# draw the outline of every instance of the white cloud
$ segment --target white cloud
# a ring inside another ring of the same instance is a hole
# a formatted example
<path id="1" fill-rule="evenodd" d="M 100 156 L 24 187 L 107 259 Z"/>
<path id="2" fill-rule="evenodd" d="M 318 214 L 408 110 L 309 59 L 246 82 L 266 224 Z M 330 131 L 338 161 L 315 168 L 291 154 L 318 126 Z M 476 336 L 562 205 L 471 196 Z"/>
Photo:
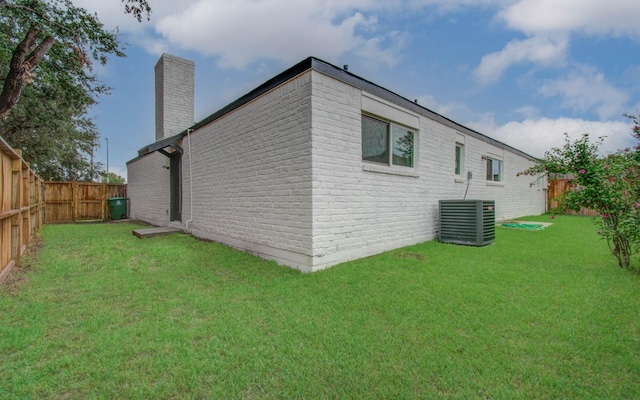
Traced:
<path id="1" fill-rule="evenodd" d="M 404 46 L 408 35 L 404 33 L 396 31 L 392 31 L 387 34 L 369 39 L 359 38 L 355 41 L 353 52 L 373 66 L 378 66 L 382 65 L 392 67 L 401 59 L 401 50 Z"/>
<path id="2" fill-rule="evenodd" d="M 492 4 L 498 8 L 496 19 L 505 23 L 508 28 L 530 35 L 528 39 L 509 42 L 503 50 L 485 55 L 474 73 L 481 83 L 493 83 L 500 79 L 505 70 L 515 63 L 527 62 L 546 67 L 563 63 L 567 53 L 570 35 L 577 33 L 598 36 L 625 36 L 640 39 L 640 26 L 637 22 L 637 17 L 640 13 L 640 3 L 636 0 L 536 0 L 494 1 L 487 0 L 482 4 Z M 604 107 L 598 112 L 606 116 L 610 111 Z M 459 0 L 454 3 L 467 3 Z"/>
<path id="3" fill-rule="evenodd" d="M 351 2 L 349 6 L 332 1 L 322 3 L 310 0 L 293 2 L 282 0 L 261 1 L 239 0 L 231 2 L 224 0 L 197 1 L 178 14 L 166 17 L 157 22 L 156 30 L 170 42 L 184 49 L 194 50 L 206 55 L 218 56 L 222 66 L 240 68 L 257 59 L 272 59 L 290 62 L 312 55 L 333 60 L 350 50 L 359 50 L 371 57 L 377 57 L 391 66 L 394 62 L 393 51 L 381 46 L 385 39 L 389 40 L 391 47 L 400 45 L 401 41 L 393 40 L 393 35 L 375 34 L 377 22 L 376 16 L 354 11 L 354 4 L 368 5 L 366 1 Z M 362 33 L 367 30 L 367 37 Z"/>
<path id="4" fill-rule="evenodd" d="M 253 0 L 155 0 L 150 3 L 152 8 L 151 21 L 138 22 L 130 15 L 124 14 L 124 7 L 116 1 L 75 0 L 75 4 L 96 13 L 108 29 L 119 27 L 121 32 L 127 34 L 126 41 L 141 46 L 154 55 L 169 50 L 173 47 L 195 51 L 205 55 L 218 57 L 222 66 L 241 68 L 253 61 L 263 59 L 282 60 L 288 62 L 296 61 L 310 55 L 318 56 L 332 61 L 351 50 L 364 59 L 374 60 L 379 64 L 391 66 L 397 62 L 399 51 L 403 46 L 406 33 L 394 31 L 379 33 L 375 12 L 389 12 L 403 7 L 402 0 L 325 0 L 321 2 L 310 0 L 271 0 L 267 1 Z"/>
<path id="5" fill-rule="evenodd" d="M 526 118 L 537 118 L 540 114 L 540 109 L 534 106 L 524 106 L 514 110 L 518 113 Z"/>
<path id="6" fill-rule="evenodd" d="M 152 54 L 159 55 L 169 50 L 168 43 L 162 38 L 157 36 L 154 32 L 156 24 L 162 19 L 178 13 L 185 8 L 199 0 L 183 0 L 179 1 L 169 0 L 154 0 L 150 2 L 152 8 L 151 19 L 148 21 L 145 17 L 140 23 L 131 15 L 125 13 L 124 9 L 124 5 L 117 0 L 104 0 L 100 1 L 92 0 L 74 0 L 75 5 L 86 9 L 92 13 L 96 13 L 99 19 L 104 25 L 106 29 L 112 31 L 118 28 L 121 43 L 125 45 L 135 44 L 140 46 L 148 52 Z"/>
<path id="7" fill-rule="evenodd" d="M 422 95 L 417 97 L 418 104 L 448 118 L 458 121 L 470 118 L 473 114 L 467 105 L 457 102 L 451 102 L 444 104 L 437 102 L 435 98 L 431 95 Z"/>
<path id="8" fill-rule="evenodd" d="M 436 11 L 442 14 L 456 12 L 467 7 L 492 7 L 497 6 L 499 7 L 507 5 L 513 2 L 513 0 L 409 0 L 407 3 L 410 8 L 416 9 L 426 7 L 434 7 Z"/>
<path id="9" fill-rule="evenodd" d="M 498 17 L 506 22 L 508 27 L 531 35 L 577 31 L 592 35 L 604 35 L 640 37 L 640 24 L 636 21 L 640 11 L 640 2 L 633 0 L 520 0 L 507 7 L 498 13 Z"/>
<path id="10" fill-rule="evenodd" d="M 492 114 L 484 114 L 479 117 L 470 110 L 466 105 L 454 102 L 445 104 L 438 103 L 434 97 L 429 95 L 418 96 L 419 104 L 456 121 L 473 121 L 462 124 L 479 132 L 523 151 L 535 157 L 540 157 L 548 150 L 554 147 L 561 147 L 564 143 L 564 132 L 573 140 L 579 138 L 585 133 L 589 133 L 593 142 L 600 137 L 605 137 L 601 150 L 603 154 L 634 145 L 637 141 L 631 137 L 631 127 L 629 121 L 594 121 L 572 118 L 561 118 L 553 119 L 540 116 L 540 110 L 533 106 L 525 106 L 515 110 L 526 117 L 521 121 L 512 121 L 499 125 Z"/>
<path id="11" fill-rule="evenodd" d="M 494 9 L 497 20 L 504 22 L 509 28 L 526 33 L 531 39 L 511 42 L 502 50 L 485 56 L 476 72 L 481 81 L 494 82 L 512 63 L 529 62 L 545 66 L 563 60 L 567 45 L 566 39 L 554 39 L 576 31 L 599 35 L 627 35 L 640 38 L 640 25 L 635 21 L 640 12 L 640 3 L 636 0 L 497 0 L 271 0 L 155 0 L 151 2 L 152 10 L 151 21 L 139 23 L 131 16 L 124 13 L 124 7 L 116 0 L 74 0 L 75 4 L 96 12 L 108 28 L 120 27 L 122 32 L 133 33 L 127 40 L 143 46 L 153 53 L 168 49 L 168 42 L 185 49 L 194 50 L 202 54 L 218 56 L 225 65 L 240 66 L 255 59 L 266 58 L 290 61 L 312 54 L 332 60 L 350 50 L 357 50 L 358 54 L 374 58 L 378 55 L 385 64 L 392 65 L 403 42 L 397 38 L 407 32 L 393 33 L 381 32 L 375 22 L 375 13 L 401 13 L 408 10 L 425 9 L 434 10 L 441 15 L 472 8 Z M 163 41 L 153 40 L 154 30 L 163 36 Z"/>
<path id="12" fill-rule="evenodd" d="M 73 2 L 76 6 L 84 8 L 92 12 L 97 13 L 99 20 L 109 29 L 114 29 L 118 26 L 122 32 L 139 33 L 144 30 L 153 27 L 157 21 L 163 18 L 177 13 L 199 0 L 182 0 L 178 1 L 172 0 L 153 0 L 149 2 L 152 8 L 151 18 L 148 22 L 145 17 L 140 23 L 131 15 L 126 14 L 124 10 L 124 5 L 117 0 L 74 0 Z"/>
<path id="13" fill-rule="evenodd" d="M 596 140 L 600 137 L 605 137 L 601 150 L 604 154 L 635 145 L 637 141 L 631 137 L 631 124 L 627 121 L 592 121 L 574 118 L 561 118 L 553 119 L 540 116 L 540 110 L 533 106 L 524 106 L 515 111 L 523 115 L 525 119 L 521 121 L 510 121 L 500 125 L 495 122 L 494 115 L 489 113 L 479 116 L 463 104 L 454 102 L 444 104 L 438 103 L 434 97 L 429 95 L 418 96 L 419 104 L 456 121 L 473 121 L 462 124 L 479 132 L 516 148 L 536 157 L 541 157 L 546 150 L 564 145 L 564 132 L 573 140 L 579 138 L 585 133 L 589 133 L 592 140 Z"/>
<path id="14" fill-rule="evenodd" d="M 604 75 L 591 67 L 582 67 L 577 70 L 570 72 L 566 78 L 547 82 L 540 87 L 539 92 L 546 96 L 562 96 L 562 106 L 583 112 L 594 110 L 602 120 L 614 117 L 618 117 L 627 112 L 626 105 L 630 97 L 628 93 L 615 87 L 608 83 Z"/>
<path id="15" fill-rule="evenodd" d="M 508 43 L 503 50 L 483 56 L 480 64 L 474 72 L 477 78 L 483 83 L 495 83 L 511 65 L 523 62 L 530 62 L 544 66 L 557 65 L 562 64 L 565 60 L 568 44 L 568 40 L 565 36 L 557 37 L 544 37 L 540 36 L 522 40 L 514 40 Z"/>
<path id="16" fill-rule="evenodd" d="M 496 125 L 491 115 L 477 122 L 468 124 L 470 127 L 523 151 L 533 156 L 540 157 L 548 150 L 554 147 L 561 147 L 564 143 L 564 133 L 567 133 L 572 140 L 579 138 L 585 133 L 589 133 L 593 141 L 602 136 L 606 136 L 601 149 L 604 154 L 633 145 L 634 141 L 630 134 L 630 124 L 626 122 L 614 121 L 589 121 L 580 119 L 564 118 L 552 119 L 548 118 L 526 119 L 522 121 L 512 121 L 502 125 Z"/>

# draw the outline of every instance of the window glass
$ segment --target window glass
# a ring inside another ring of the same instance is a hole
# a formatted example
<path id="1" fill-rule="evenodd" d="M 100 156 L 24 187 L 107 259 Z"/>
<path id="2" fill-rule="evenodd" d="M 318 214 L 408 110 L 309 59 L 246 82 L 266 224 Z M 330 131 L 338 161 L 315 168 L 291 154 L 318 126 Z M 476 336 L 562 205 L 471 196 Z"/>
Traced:
<path id="1" fill-rule="evenodd" d="M 456 144 L 455 151 L 455 173 L 456 175 L 460 175 L 462 167 L 462 145 L 458 144 Z"/>
<path id="2" fill-rule="evenodd" d="M 388 123 L 363 115 L 362 118 L 362 160 L 387 164 L 389 163 L 389 134 Z"/>
<path id="3" fill-rule="evenodd" d="M 414 149 L 414 133 L 404 128 L 393 125 L 392 128 L 392 137 L 393 155 L 392 164 L 409 167 L 413 167 Z"/>
<path id="4" fill-rule="evenodd" d="M 499 182 L 501 179 L 502 161 L 488 158 L 487 161 L 487 180 Z"/>
<path id="5" fill-rule="evenodd" d="M 384 164 L 388 166 L 394 165 L 413 168 L 414 166 L 414 147 L 415 133 L 407 128 L 364 115 L 362 115 L 362 159 L 366 161 Z"/>

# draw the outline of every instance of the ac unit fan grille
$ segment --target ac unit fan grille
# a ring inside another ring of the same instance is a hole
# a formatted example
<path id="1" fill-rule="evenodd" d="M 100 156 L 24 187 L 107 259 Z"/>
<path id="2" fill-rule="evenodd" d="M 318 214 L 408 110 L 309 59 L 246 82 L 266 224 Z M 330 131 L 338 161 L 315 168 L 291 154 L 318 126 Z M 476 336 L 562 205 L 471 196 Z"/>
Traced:
<path id="1" fill-rule="evenodd" d="M 495 240 L 495 202 L 483 200 L 440 200 L 440 232 L 439 237 L 441 242 L 478 246 L 482 246 L 490 244 Z"/>

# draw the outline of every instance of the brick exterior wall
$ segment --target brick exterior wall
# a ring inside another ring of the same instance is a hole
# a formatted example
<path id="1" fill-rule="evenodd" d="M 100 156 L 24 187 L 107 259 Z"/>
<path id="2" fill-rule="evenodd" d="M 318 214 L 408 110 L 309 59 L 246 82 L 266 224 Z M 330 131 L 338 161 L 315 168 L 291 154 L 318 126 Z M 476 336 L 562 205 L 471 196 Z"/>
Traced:
<path id="1" fill-rule="evenodd" d="M 169 225 L 169 210 L 170 198 L 169 185 L 170 179 L 169 170 L 164 167 L 169 167 L 169 158 L 157 152 L 154 152 L 133 160 L 127 163 L 128 175 L 128 187 L 127 191 L 129 196 L 130 218 L 136 220 L 142 221 L 159 226 L 165 226 Z"/>
<path id="2" fill-rule="evenodd" d="M 194 124 L 194 62 L 167 54 L 163 54 L 155 66 L 155 101 L 156 141 L 175 135 Z"/>
<path id="3" fill-rule="evenodd" d="M 385 101 L 314 70 L 309 70 L 183 138 L 182 177 L 182 224 L 169 221 L 169 171 L 161 167 L 170 163 L 167 157 L 155 152 L 129 162 L 129 189 L 132 218 L 160 225 L 179 225 L 195 236 L 220 242 L 307 272 L 315 271 L 349 260 L 404 246 L 434 239 L 438 231 L 438 200 L 443 199 L 462 199 L 468 186 L 467 199 L 495 200 L 497 220 L 544 213 L 546 200 L 544 183 L 530 187 L 531 177 L 516 177 L 516 173 L 532 165 L 528 159 Z M 398 169 L 362 162 L 361 117 L 363 112 L 404 124 L 417 130 L 415 169 Z M 486 182 L 486 156 L 503 160 L 502 182 Z M 457 177 L 454 170 L 456 141 L 464 144 L 464 171 Z M 468 170 L 474 176 L 467 180 Z"/>
<path id="4" fill-rule="evenodd" d="M 307 72 L 191 134 L 183 139 L 183 220 L 186 226 L 189 219 L 188 230 L 196 236 L 217 241 L 309 272 L 312 241 L 311 196 L 311 73 Z M 189 191 L 193 186 L 193 198 Z M 193 215 L 190 207 L 193 202 Z"/>
<path id="5" fill-rule="evenodd" d="M 443 199 L 462 199 L 468 184 L 466 171 L 472 171 L 473 177 L 469 184 L 467 199 L 496 200 L 496 218 L 499 220 L 544 213 L 545 194 L 540 185 L 530 187 L 531 177 L 516 177 L 516 173 L 533 164 L 527 159 L 467 135 L 463 135 L 448 127 L 425 117 L 410 113 L 373 96 L 364 96 L 360 90 L 315 71 L 313 75 L 313 259 L 312 271 L 341 262 L 404 246 L 434 239 L 438 231 L 438 200 Z M 417 123 L 418 135 L 416 139 L 417 159 L 415 170 L 404 171 L 362 162 L 361 137 L 361 116 L 364 106 L 371 108 L 364 110 L 381 118 L 402 118 L 404 123 Z M 486 161 L 483 156 L 495 157 L 503 160 L 503 178 L 501 183 L 486 182 Z M 456 180 L 455 171 L 455 141 L 463 141 L 465 152 L 464 172 Z"/>

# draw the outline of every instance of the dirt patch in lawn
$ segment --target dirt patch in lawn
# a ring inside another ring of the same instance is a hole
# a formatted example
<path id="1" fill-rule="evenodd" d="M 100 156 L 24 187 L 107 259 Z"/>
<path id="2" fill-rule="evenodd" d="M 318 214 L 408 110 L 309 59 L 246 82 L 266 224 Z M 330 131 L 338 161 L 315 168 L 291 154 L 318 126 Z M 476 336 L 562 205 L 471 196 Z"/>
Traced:
<path id="1" fill-rule="evenodd" d="M 418 253 L 409 251 L 405 251 L 397 254 L 398 259 L 399 258 L 412 259 L 423 261 L 427 260 L 427 256 L 423 254 Z"/>
<path id="2" fill-rule="evenodd" d="M 14 266 L 0 283 L 0 288 L 7 293 L 12 294 L 18 292 L 19 290 L 28 280 L 29 273 L 32 268 L 32 259 L 43 246 L 43 242 L 41 238 L 37 237 L 32 241 L 31 245 L 22 256 L 21 261 L 22 262 L 20 266 Z"/>

